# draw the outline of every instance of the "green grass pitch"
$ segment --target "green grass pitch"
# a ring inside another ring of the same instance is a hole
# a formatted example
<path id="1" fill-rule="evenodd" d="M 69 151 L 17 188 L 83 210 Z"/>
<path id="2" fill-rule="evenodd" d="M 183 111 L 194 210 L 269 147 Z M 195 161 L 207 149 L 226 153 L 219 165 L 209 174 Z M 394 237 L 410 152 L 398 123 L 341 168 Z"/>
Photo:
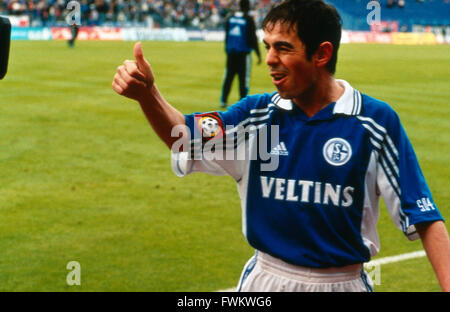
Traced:
<path id="1" fill-rule="evenodd" d="M 180 180 L 170 170 L 170 153 L 149 127 L 137 104 L 114 93 L 110 85 L 117 67 L 126 59 L 132 59 L 133 42 L 77 42 L 75 49 L 68 49 L 66 42 L 30 42 L 14 41 L 11 45 L 9 72 L 0 87 L 0 291 L 213 291 L 235 286 L 244 264 L 253 253 L 241 233 L 240 208 L 236 187 L 231 177 L 217 177 L 196 173 Z M 390 103 L 399 114 L 412 142 L 435 200 L 444 217 L 450 218 L 448 183 L 450 175 L 450 92 L 450 46 L 342 45 L 336 77 L 345 79 L 363 92 Z M 187 43 L 143 42 L 144 54 L 152 65 L 158 86 L 167 99 L 184 113 L 217 110 L 225 61 L 222 43 L 191 42 Z M 375 291 L 438 291 L 439 287 L 429 262 L 424 258 L 381 266 L 381 283 Z M 378 226 L 382 244 L 379 258 L 422 249 L 420 241 L 410 242 L 395 228 L 383 205 Z M 265 65 L 257 66 L 254 61 L 250 93 L 274 91 Z M 67 263 L 74 260 L 81 264 L 81 286 L 67 286 Z M 237 81 L 233 85 L 231 100 L 237 100 Z"/>

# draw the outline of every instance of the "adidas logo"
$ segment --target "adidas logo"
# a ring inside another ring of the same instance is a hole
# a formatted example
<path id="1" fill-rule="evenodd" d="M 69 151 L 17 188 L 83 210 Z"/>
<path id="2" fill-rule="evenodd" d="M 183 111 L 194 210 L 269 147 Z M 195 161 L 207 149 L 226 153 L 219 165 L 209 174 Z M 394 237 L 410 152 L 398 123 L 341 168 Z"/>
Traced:
<path id="1" fill-rule="evenodd" d="M 289 155 L 289 153 L 283 141 L 277 145 L 278 146 L 273 147 L 270 153 L 272 155 L 280 155 L 285 156 Z"/>

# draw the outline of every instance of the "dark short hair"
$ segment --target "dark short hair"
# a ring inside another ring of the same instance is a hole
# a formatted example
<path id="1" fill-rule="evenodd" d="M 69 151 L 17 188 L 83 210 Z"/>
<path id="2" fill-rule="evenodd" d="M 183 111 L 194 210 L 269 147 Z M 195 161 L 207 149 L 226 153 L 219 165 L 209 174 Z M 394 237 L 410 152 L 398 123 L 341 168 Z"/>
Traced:
<path id="1" fill-rule="evenodd" d="M 332 74 L 336 72 L 337 54 L 340 44 L 342 23 L 341 18 L 335 7 L 326 3 L 322 0 L 285 0 L 272 8 L 263 21 L 262 26 L 264 30 L 273 26 L 278 22 L 285 24 L 292 29 L 296 28 L 299 39 L 305 44 L 307 57 L 310 61 L 312 56 L 316 52 L 319 46 L 322 42 L 329 41 L 333 46 L 333 53 L 331 58 L 325 68 Z"/>
<path id="2" fill-rule="evenodd" d="M 247 12 L 250 11 L 250 5 L 249 0 L 241 0 L 240 3 L 240 8 L 243 12 Z"/>

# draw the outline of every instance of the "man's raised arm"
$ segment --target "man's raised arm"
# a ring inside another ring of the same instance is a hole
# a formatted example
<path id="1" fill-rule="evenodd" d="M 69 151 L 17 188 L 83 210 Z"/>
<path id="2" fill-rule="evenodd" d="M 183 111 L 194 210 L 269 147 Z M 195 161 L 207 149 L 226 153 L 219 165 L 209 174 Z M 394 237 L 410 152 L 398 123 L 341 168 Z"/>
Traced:
<path id="1" fill-rule="evenodd" d="M 112 87 L 118 94 L 138 101 L 147 119 L 157 134 L 166 145 L 171 148 L 174 142 L 178 140 L 182 136 L 186 138 L 186 133 L 178 133 L 179 136 L 172 137 L 171 132 L 175 126 L 185 126 L 185 119 L 184 115 L 168 103 L 163 97 L 156 86 L 154 76 L 149 63 L 144 57 L 141 43 L 137 42 L 134 47 L 134 61 L 128 60 L 124 61 L 123 65 L 119 66 L 113 80 Z M 184 129 L 184 127 L 179 128 Z"/>

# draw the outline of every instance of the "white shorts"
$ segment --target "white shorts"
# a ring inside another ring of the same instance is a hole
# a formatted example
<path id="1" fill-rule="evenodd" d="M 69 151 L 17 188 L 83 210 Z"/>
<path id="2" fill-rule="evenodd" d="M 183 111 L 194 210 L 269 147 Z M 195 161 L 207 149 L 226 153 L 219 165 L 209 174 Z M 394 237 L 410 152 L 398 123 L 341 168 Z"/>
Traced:
<path id="1" fill-rule="evenodd" d="M 321 269 L 309 268 L 290 264 L 264 253 L 257 251 L 253 257 L 247 262 L 241 275 L 237 290 L 241 292 L 368 292 L 373 291 L 373 284 L 370 278 L 364 270 L 362 264 L 357 264 L 339 268 L 329 268 Z"/>

